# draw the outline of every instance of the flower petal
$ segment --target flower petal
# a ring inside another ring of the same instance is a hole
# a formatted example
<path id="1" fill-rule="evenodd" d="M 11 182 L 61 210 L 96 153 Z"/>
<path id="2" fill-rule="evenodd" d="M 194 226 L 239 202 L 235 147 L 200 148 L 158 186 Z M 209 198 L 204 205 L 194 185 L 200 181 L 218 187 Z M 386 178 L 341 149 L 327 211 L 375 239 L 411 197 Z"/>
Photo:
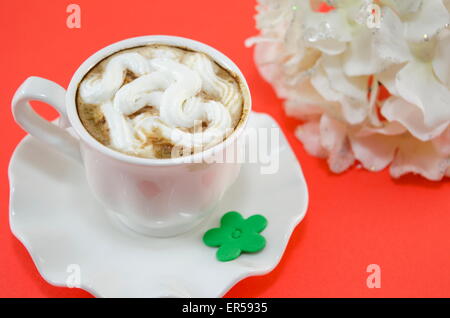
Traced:
<path id="1" fill-rule="evenodd" d="M 261 75 L 266 81 L 271 82 L 276 82 L 282 77 L 281 70 L 279 65 L 278 60 L 282 54 L 283 50 L 283 45 L 281 41 L 273 41 L 269 42 L 261 42 L 256 44 L 254 52 L 254 56 L 255 62 Z"/>
<path id="2" fill-rule="evenodd" d="M 308 78 L 309 71 L 316 66 L 319 61 L 321 54 L 318 50 L 311 48 L 305 48 L 295 53 L 287 55 L 284 60 L 282 64 L 283 71 L 289 85 L 295 85 L 303 80 Z"/>
<path id="3" fill-rule="evenodd" d="M 434 139 L 432 141 L 437 149 L 438 149 L 438 151 L 444 155 L 450 156 L 450 125 L 441 135 Z"/>
<path id="4" fill-rule="evenodd" d="M 344 54 L 343 64 L 343 68 L 346 75 L 351 76 L 371 75 L 380 71 L 385 67 L 382 62 L 382 60 L 379 56 L 376 47 L 374 46 L 373 35 L 371 30 L 365 26 L 361 26 L 356 30 L 352 41 L 350 42 L 349 47 Z"/>
<path id="5" fill-rule="evenodd" d="M 219 246 L 225 242 L 229 239 L 229 234 L 221 228 L 214 228 L 209 230 L 205 233 L 203 237 L 203 241 L 207 246 L 214 247 Z"/>
<path id="6" fill-rule="evenodd" d="M 450 93 L 449 89 L 441 84 L 434 75 L 430 64 L 421 62 L 414 60 L 409 63 L 398 72 L 396 79 L 396 86 L 399 93 L 404 99 L 410 103 L 418 106 L 422 111 L 424 115 L 424 124 L 429 127 L 434 127 L 443 123 L 450 121 L 450 109 L 449 105 L 450 97 Z"/>
<path id="7" fill-rule="evenodd" d="M 261 250 L 265 247 L 266 243 L 266 240 L 262 235 L 258 234 L 250 234 L 242 236 L 242 237 L 239 241 L 240 246 L 243 252 L 247 252 L 252 253 L 257 252 Z"/>
<path id="8" fill-rule="evenodd" d="M 404 16 L 417 12 L 420 8 L 424 0 L 382 0 L 383 4 L 384 4 L 393 8 L 400 16 Z"/>
<path id="9" fill-rule="evenodd" d="M 434 36 L 438 31 L 444 28 L 446 24 L 450 22 L 449 12 L 441 0 L 423 0 L 419 11 L 409 18 L 404 20 L 405 26 L 405 36 L 408 41 L 419 42 L 424 40 L 424 36 L 427 35 L 429 39 Z"/>
<path id="10" fill-rule="evenodd" d="M 343 72 L 342 65 L 341 57 L 327 56 L 322 57 L 322 64 L 327 75 L 329 79 L 331 88 L 338 92 L 357 100 L 367 101 L 368 77 L 364 76 L 356 77 L 349 77 Z"/>
<path id="11" fill-rule="evenodd" d="M 371 135 L 375 134 L 379 134 L 389 136 L 399 135 L 405 133 L 407 130 L 403 125 L 398 122 L 394 121 L 395 122 L 383 122 L 381 127 L 363 126 L 358 131 L 355 135 L 358 137 L 362 137 Z"/>
<path id="12" fill-rule="evenodd" d="M 399 71 L 406 65 L 402 64 L 395 64 L 390 66 L 381 72 L 377 74 L 377 78 L 386 88 L 389 92 L 390 94 L 394 95 L 398 95 L 398 92 L 396 86 L 396 76 Z"/>
<path id="13" fill-rule="evenodd" d="M 216 256 L 219 261 L 223 261 L 224 262 L 233 260 L 240 256 L 241 252 L 241 249 L 234 243 L 229 243 L 222 245 L 217 251 Z"/>
<path id="14" fill-rule="evenodd" d="M 393 159 L 397 145 L 397 141 L 396 137 L 384 136 L 385 135 L 374 134 L 374 135 L 362 137 L 350 137 L 352 149 L 356 159 L 358 159 L 366 169 L 373 171 L 380 171 L 390 164 Z"/>
<path id="15" fill-rule="evenodd" d="M 361 122 L 367 117 L 369 110 L 369 103 L 367 99 L 368 77 L 349 77 L 344 74 L 342 70 L 340 57 L 332 57 L 328 56 L 323 58 L 323 63 L 322 67 L 317 69 L 311 80 L 312 84 L 319 93 L 327 100 L 341 103 L 342 114 L 346 121 L 352 124 L 357 124 Z"/>
<path id="16" fill-rule="evenodd" d="M 320 95 L 312 85 L 310 80 L 301 82 L 297 85 L 295 90 L 292 90 L 292 94 L 289 94 L 288 99 L 284 102 L 285 110 L 287 115 L 301 119 L 305 119 L 311 116 L 316 116 L 321 114 L 328 108 L 335 107 L 339 106 L 335 103 L 327 101 Z"/>
<path id="17" fill-rule="evenodd" d="M 337 55 L 343 53 L 347 47 L 347 44 L 344 42 L 340 42 L 334 39 L 323 39 L 325 40 L 320 40 L 316 42 L 311 43 L 310 45 L 325 53 L 329 55 Z"/>
<path id="18" fill-rule="evenodd" d="M 411 56 L 408 44 L 403 35 L 404 34 L 404 30 L 402 22 L 398 16 L 388 7 L 382 7 L 382 22 L 379 29 L 375 33 L 373 37 L 374 46 L 378 56 L 383 60 L 389 60 L 390 63 L 401 63 L 410 60 L 412 56 Z"/>
<path id="19" fill-rule="evenodd" d="M 304 31 L 303 35 L 306 45 L 313 47 L 329 55 L 337 55 L 343 53 L 347 46 L 345 43 L 351 41 L 351 29 L 345 14 L 342 10 L 334 10 L 327 13 L 313 12 L 304 16 L 303 23 Z"/>
<path id="20" fill-rule="evenodd" d="M 340 99 L 341 95 L 333 89 L 332 89 L 329 78 L 328 79 L 327 74 L 324 69 L 323 66 L 320 66 L 313 75 L 311 79 L 311 83 L 313 86 L 317 91 L 324 99 L 329 101 L 338 102 Z"/>
<path id="21" fill-rule="evenodd" d="M 256 232 L 258 233 L 262 231 L 266 228 L 267 224 L 267 220 L 264 216 L 256 214 L 251 216 L 244 221 L 244 231 L 248 231 L 247 230 Z"/>
<path id="22" fill-rule="evenodd" d="M 433 61 L 432 60 L 433 69 L 436 75 L 440 80 L 442 84 L 450 88 L 450 30 L 446 30 L 439 36 L 439 40 L 437 43 L 436 52 Z"/>
<path id="23" fill-rule="evenodd" d="M 234 211 L 229 211 L 231 212 L 227 212 L 221 219 L 221 227 L 238 227 L 242 224 L 244 220 L 243 218 L 238 212 Z"/>
<path id="24" fill-rule="evenodd" d="M 347 135 L 346 127 L 341 123 L 333 119 L 326 115 L 322 115 L 320 123 L 321 139 L 321 144 L 328 152 L 328 164 L 331 171 L 335 173 L 341 173 L 350 167 L 354 162 L 354 156 L 351 150 L 349 141 Z"/>
<path id="25" fill-rule="evenodd" d="M 310 121 L 305 124 L 297 127 L 295 134 L 298 139 L 302 142 L 305 149 L 310 155 L 318 157 L 323 158 L 327 157 L 327 150 L 323 148 L 321 143 L 320 130 L 320 126 L 318 121 Z"/>
<path id="26" fill-rule="evenodd" d="M 384 117 L 390 121 L 397 121 L 407 128 L 411 134 L 422 141 L 426 141 L 434 138 L 442 133 L 449 124 L 445 123 L 433 127 L 429 127 L 424 124 L 424 119 L 422 111 L 417 106 L 410 103 L 401 98 L 392 96 L 386 100 L 381 109 L 381 112 Z"/>
<path id="27" fill-rule="evenodd" d="M 396 156 L 390 168 L 391 175 L 396 178 L 397 178 L 407 173 L 417 173 L 430 180 L 435 181 L 441 180 L 450 166 L 448 157 L 438 152 L 435 146 L 432 142 L 423 142 L 416 139 L 411 136 L 403 136 L 403 139 L 399 146 Z"/>

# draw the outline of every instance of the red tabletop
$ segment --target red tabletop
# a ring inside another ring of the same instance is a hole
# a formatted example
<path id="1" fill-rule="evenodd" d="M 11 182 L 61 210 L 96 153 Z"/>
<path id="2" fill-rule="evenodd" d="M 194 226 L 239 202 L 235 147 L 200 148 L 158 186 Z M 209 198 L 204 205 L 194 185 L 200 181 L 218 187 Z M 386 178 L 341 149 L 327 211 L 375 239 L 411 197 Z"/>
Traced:
<path id="1" fill-rule="evenodd" d="M 0 2 L 1 56 L 0 60 L 1 102 L 3 111 L 0 116 L 1 172 L 0 204 L 3 212 L 0 216 L 0 297 L 91 297 L 85 290 L 52 287 L 40 277 L 27 251 L 10 232 L 8 218 L 9 190 L 7 176 L 7 167 L 14 148 L 25 134 L 13 121 L 10 111 L 11 99 L 15 90 L 27 76 L 34 75 L 45 77 L 66 86 L 79 64 L 98 49 L 116 41 L 140 35 L 163 34 L 183 36 L 207 43 L 223 52 L 236 62 L 247 78 L 253 95 L 254 110 L 270 114 L 278 121 L 301 163 L 310 190 L 310 202 L 307 215 L 294 233 L 279 266 L 268 275 L 245 279 L 227 293 L 229 297 L 450 297 L 450 183 L 448 179 L 438 183 L 427 181 L 415 176 L 407 176 L 399 180 L 392 179 L 387 172 L 373 173 L 355 168 L 341 175 L 330 174 L 324 161 L 309 156 L 294 135 L 295 128 L 300 122 L 285 116 L 281 100 L 277 98 L 272 88 L 259 75 L 253 61 L 253 50 L 244 47 L 244 40 L 257 33 L 254 25 L 255 1 L 247 0 L 172 0 L 135 0 L 117 1 L 95 0 L 59 1 L 18 0 Z M 75 3 L 81 6 L 81 29 L 69 29 L 66 25 L 67 5 Z M 366 270 L 369 264 L 378 264 L 381 270 L 381 288 L 368 288 L 366 281 L 369 274 Z M 49 119 L 57 115 L 46 105 L 35 105 Z"/>

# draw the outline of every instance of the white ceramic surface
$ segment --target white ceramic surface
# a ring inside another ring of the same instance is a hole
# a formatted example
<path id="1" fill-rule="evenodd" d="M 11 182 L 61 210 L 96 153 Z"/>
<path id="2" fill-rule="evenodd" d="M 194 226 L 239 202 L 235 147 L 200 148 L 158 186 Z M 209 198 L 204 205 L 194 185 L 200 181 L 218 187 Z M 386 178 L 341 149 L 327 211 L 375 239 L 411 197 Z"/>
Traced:
<path id="1" fill-rule="evenodd" d="M 241 164 L 212 162 L 204 165 L 207 160 L 236 146 L 246 124 L 251 107 L 251 98 L 248 86 L 239 68 L 227 57 L 208 45 L 185 38 L 170 36 L 143 36 L 119 41 L 100 50 L 87 59 L 77 70 L 70 81 L 67 91 L 54 82 L 38 77 L 30 77 L 19 87 L 12 101 L 12 110 L 16 122 L 30 134 L 78 161 L 82 161 L 90 188 L 107 209 L 116 213 L 122 221 L 139 232 L 154 236 L 172 236 L 188 231 L 206 218 L 218 203 L 227 189 L 236 180 Z M 133 157 L 113 150 L 101 144 L 86 131 L 78 116 L 75 100 L 78 85 L 89 70 L 106 57 L 121 50 L 152 44 L 160 44 L 178 46 L 205 53 L 211 57 L 218 63 L 238 76 L 242 89 L 244 116 L 231 135 L 224 141 L 204 151 L 191 156 L 166 159 L 153 159 Z M 28 102 L 34 100 L 42 101 L 52 106 L 60 113 L 64 126 L 70 126 L 77 139 L 64 130 L 44 120 L 32 110 Z"/>
<path id="2" fill-rule="evenodd" d="M 172 238 L 154 238 L 138 234 L 130 230 L 105 213 L 104 208 L 93 196 L 88 188 L 82 167 L 29 135 L 19 144 L 11 160 L 9 172 L 11 194 L 10 201 L 10 225 L 13 233 L 29 251 L 39 271 L 46 281 L 57 286 L 65 286 L 74 263 L 80 269 L 81 287 L 99 297 L 221 297 L 236 283 L 246 277 L 268 273 L 278 264 L 294 228 L 302 219 L 306 212 L 308 201 L 307 187 L 299 163 L 282 133 L 278 149 L 271 149 L 274 153 L 279 152 L 279 171 L 274 174 L 261 174 L 261 165 L 256 163 L 243 164 L 239 178 L 226 194 L 214 212 L 205 222 L 189 232 Z M 215 259 L 216 248 L 205 247 L 201 239 L 207 229 L 218 226 L 220 217 L 229 210 L 237 210 L 247 217 L 257 212 L 267 217 L 269 224 L 262 234 L 267 238 L 267 247 L 257 254 L 244 254 L 234 261 L 222 263 Z M 278 127 L 275 121 L 268 115 L 251 113 L 248 127 Z"/>

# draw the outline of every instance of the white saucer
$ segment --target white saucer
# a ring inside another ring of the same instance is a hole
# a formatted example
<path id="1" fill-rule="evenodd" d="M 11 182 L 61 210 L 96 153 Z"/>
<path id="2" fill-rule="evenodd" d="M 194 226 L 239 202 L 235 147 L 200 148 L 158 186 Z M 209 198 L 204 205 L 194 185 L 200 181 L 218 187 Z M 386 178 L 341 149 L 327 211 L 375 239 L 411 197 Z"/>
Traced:
<path id="1" fill-rule="evenodd" d="M 279 262 L 294 228 L 302 219 L 306 213 L 308 198 L 307 186 L 298 162 L 280 129 L 280 136 L 279 151 L 279 171 L 274 174 L 260 174 L 260 164 L 252 163 L 243 164 L 239 178 L 228 192 L 215 212 L 206 222 L 190 232 L 174 238 L 151 238 L 133 232 L 109 216 L 90 193 L 81 167 L 30 136 L 25 137 L 19 144 L 12 157 L 9 168 L 10 190 L 10 226 L 13 233 L 27 249 L 44 279 L 54 286 L 67 286 L 67 281 L 79 268 L 81 287 L 98 297 L 221 297 L 237 282 L 249 276 L 266 274 L 272 270 Z M 268 240 L 265 249 L 255 254 L 243 254 L 236 260 L 224 263 L 216 260 L 216 249 L 203 244 L 202 237 L 206 230 L 219 225 L 220 216 L 231 210 L 239 211 L 245 217 L 257 213 L 264 215 L 268 220 L 268 227 L 261 233 Z M 248 123 L 249 127 L 279 127 L 269 115 L 253 113 Z"/>

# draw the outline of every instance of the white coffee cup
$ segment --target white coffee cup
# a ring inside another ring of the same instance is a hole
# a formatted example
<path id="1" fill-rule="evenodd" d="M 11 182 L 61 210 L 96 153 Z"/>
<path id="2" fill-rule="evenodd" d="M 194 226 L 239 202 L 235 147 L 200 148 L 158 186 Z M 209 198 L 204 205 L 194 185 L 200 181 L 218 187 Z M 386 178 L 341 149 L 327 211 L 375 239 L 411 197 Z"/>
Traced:
<path id="1" fill-rule="evenodd" d="M 104 48 L 89 57 L 78 69 L 73 76 L 67 90 L 55 83 L 39 77 L 29 77 L 17 90 L 12 102 L 12 110 L 16 122 L 31 135 L 47 143 L 67 155 L 79 161 L 83 164 L 89 186 L 97 198 L 124 223 L 133 230 L 147 235 L 164 237 L 176 235 L 188 231 L 200 223 L 213 211 L 225 192 L 238 176 L 240 164 L 228 162 L 223 163 L 207 160 L 235 146 L 245 127 L 251 108 L 251 96 L 245 79 L 238 67 L 227 57 L 215 49 L 202 43 L 185 38 L 169 36 L 143 36 L 118 42 Z M 191 156 L 166 159 L 152 159 L 133 157 L 113 150 L 100 143 L 88 133 L 82 124 L 77 113 L 76 94 L 79 83 L 90 69 L 103 59 L 118 51 L 150 44 L 163 44 L 181 47 L 205 53 L 214 59 L 221 66 L 237 75 L 242 84 L 244 103 L 243 117 L 239 125 L 225 141 L 209 149 Z M 34 112 L 28 101 L 41 101 L 51 105 L 59 112 L 61 127 L 47 121 Z M 73 137 L 65 128 L 72 127 L 76 137 Z"/>

